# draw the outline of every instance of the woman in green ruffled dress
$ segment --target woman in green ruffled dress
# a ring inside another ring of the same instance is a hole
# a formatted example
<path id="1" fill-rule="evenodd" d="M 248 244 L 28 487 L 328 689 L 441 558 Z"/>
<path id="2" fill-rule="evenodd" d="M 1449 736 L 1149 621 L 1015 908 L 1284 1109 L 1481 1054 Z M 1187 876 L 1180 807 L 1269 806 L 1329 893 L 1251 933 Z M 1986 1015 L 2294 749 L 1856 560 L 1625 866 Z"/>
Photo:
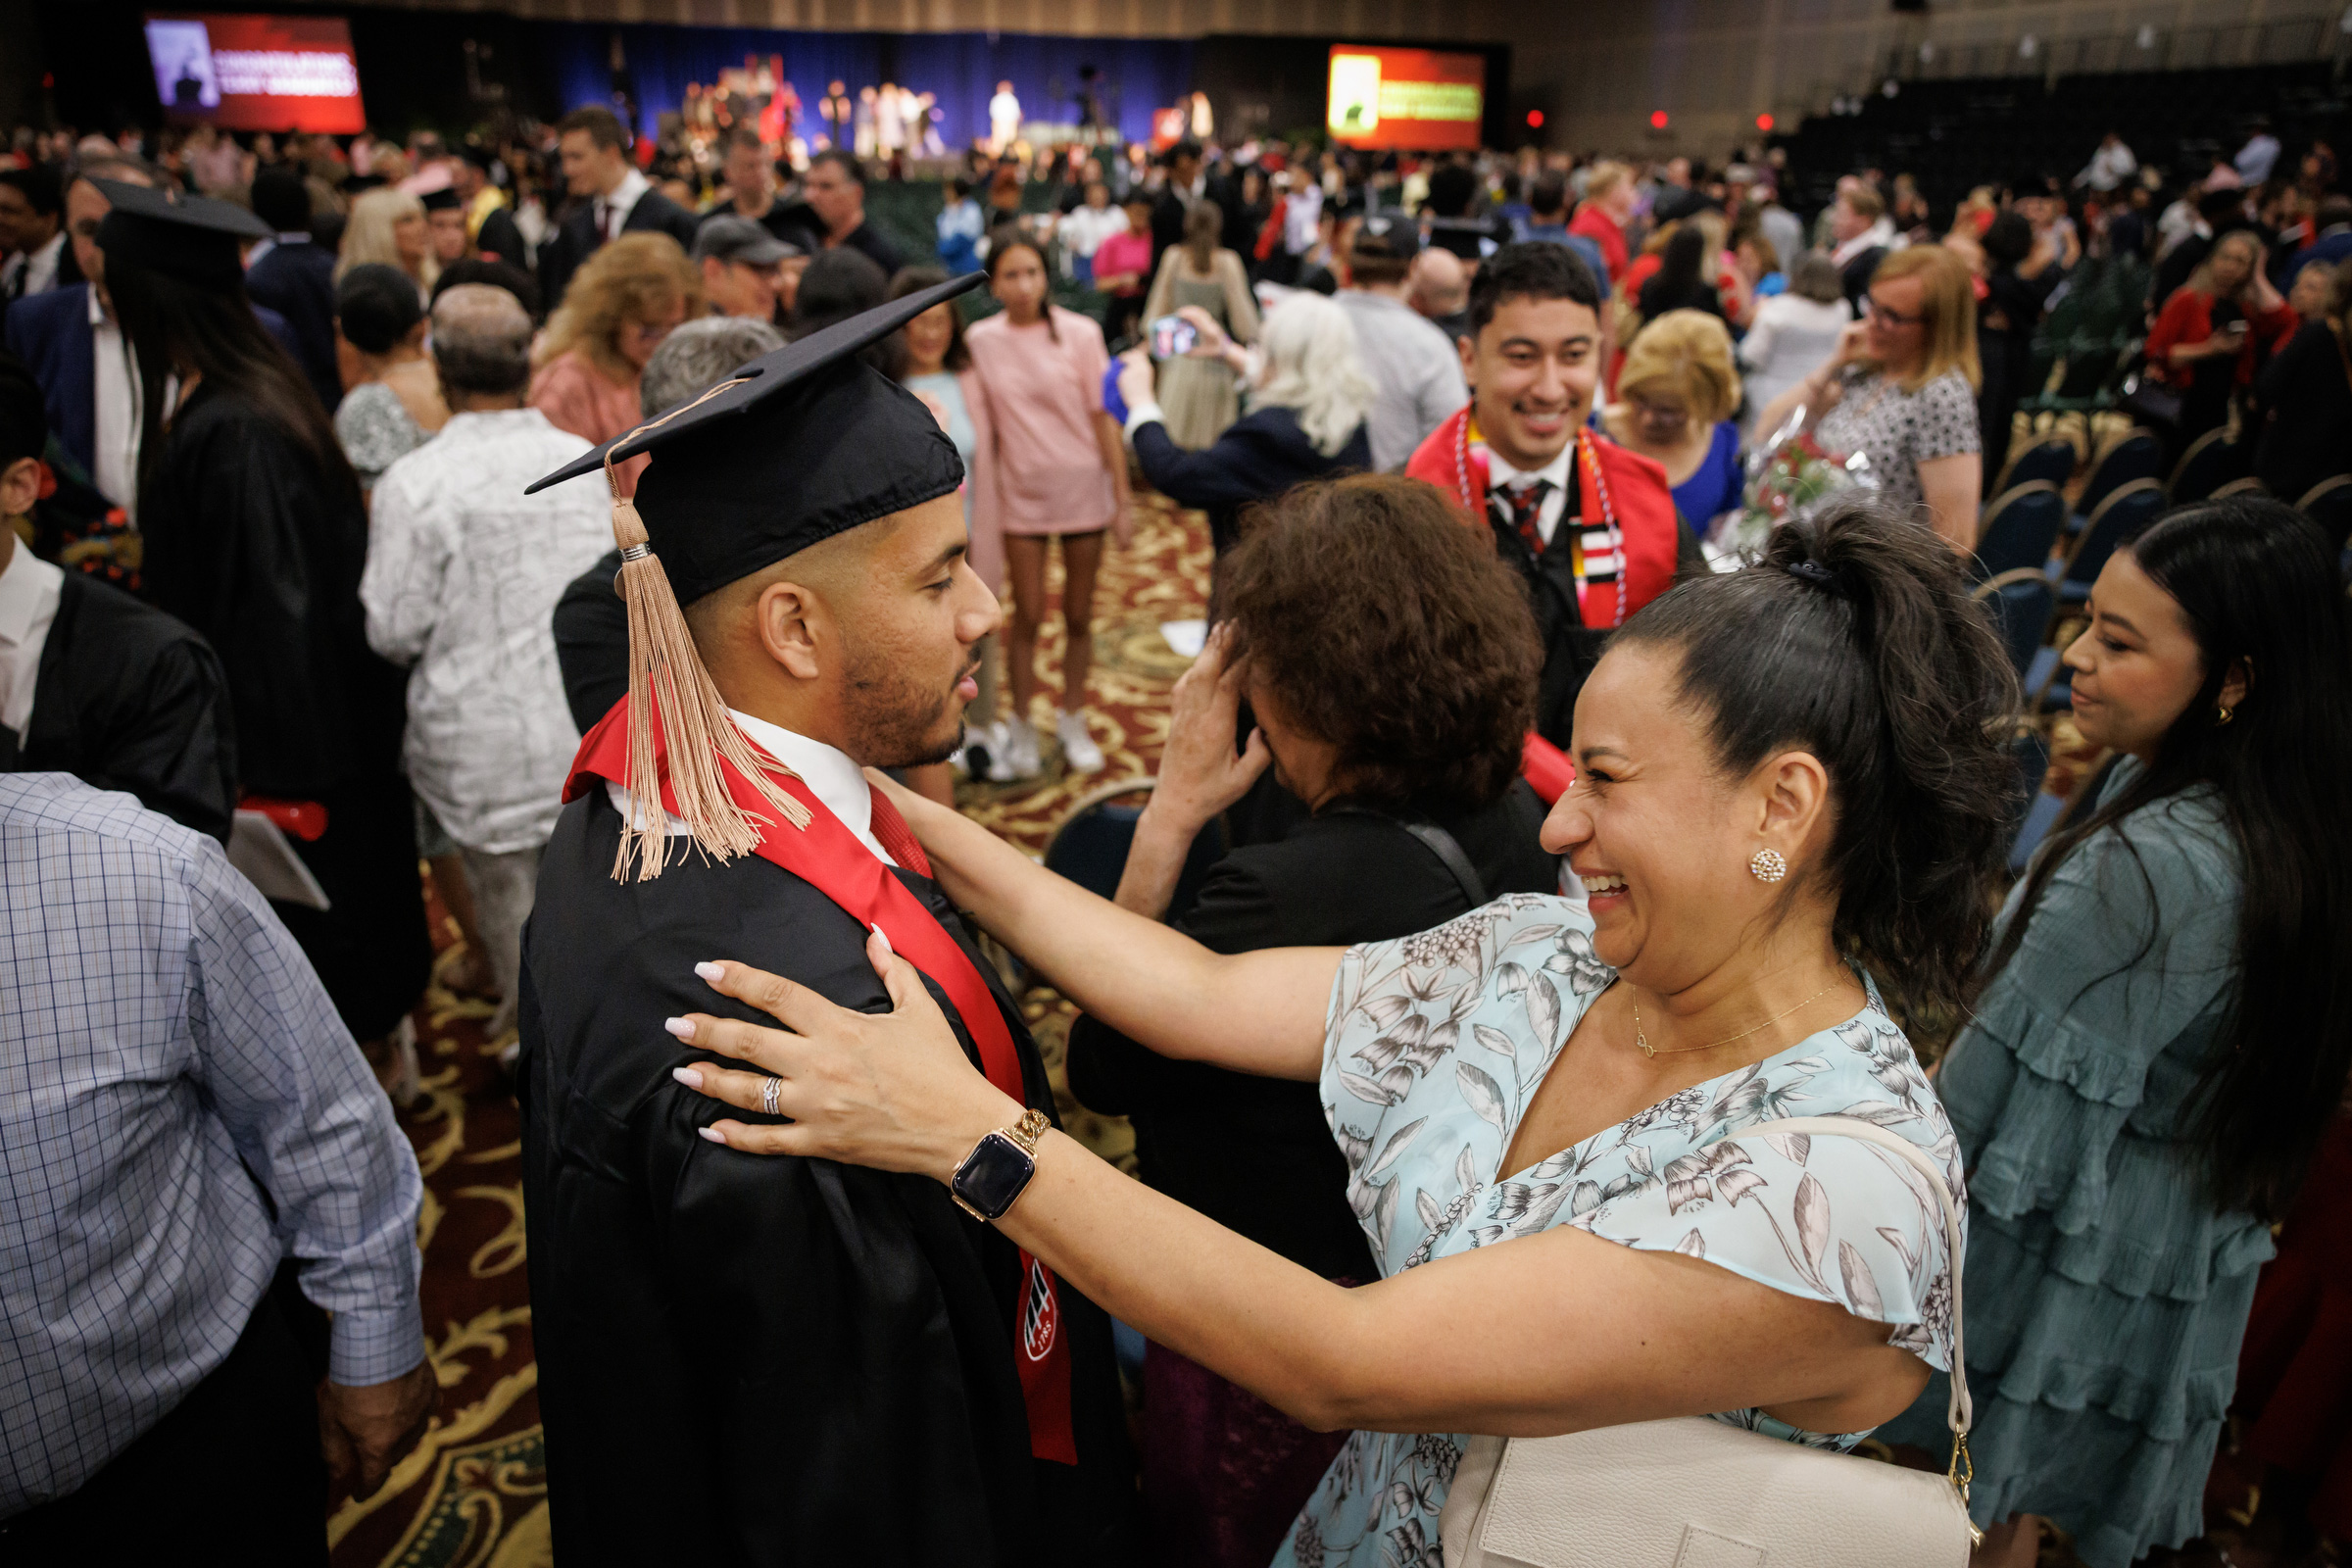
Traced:
<path id="1" fill-rule="evenodd" d="M 1974 1514 L 1989 1528 L 1978 1564 L 2032 1564 L 2043 1515 L 2068 1532 L 2089 1568 L 2118 1568 L 2202 1533 L 2201 1494 L 2227 1408 L 2260 1264 L 2343 1092 L 2352 1043 L 2352 841 L 2340 809 L 2352 764 L 2352 651 L 2332 549 L 2311 523 L 2278 503 L 2237 498 L 2176 510 L 2115 555 L 2094 585 L 2089 629 L 2067 650 L 2076 722 L 2086 739 L 2125 755 L 2088 817 L 2049 843 L 2004 907 L 1974 1009 L 1936 1080 L 1969 1167 L 1968 1363 L 1976 1404 Z M 1942 1375 L 1881 1437 L 1933 1446 L 1943 1430 Z"/>

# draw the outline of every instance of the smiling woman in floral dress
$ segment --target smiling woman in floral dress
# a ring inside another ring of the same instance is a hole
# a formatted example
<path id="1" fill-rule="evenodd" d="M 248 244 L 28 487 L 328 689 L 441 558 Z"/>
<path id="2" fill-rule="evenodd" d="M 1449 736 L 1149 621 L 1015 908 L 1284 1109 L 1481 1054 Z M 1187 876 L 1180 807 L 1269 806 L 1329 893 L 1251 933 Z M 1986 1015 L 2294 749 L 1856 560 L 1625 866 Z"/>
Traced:
<path id="1" fill-rule="evenodd" d="M 1437 1562 L 1437 1520 L 1469 1434 L 1543 1435 L 1696 1413 L 1801 1445 L 1847 1448 L 1949 1363 L 1951 1266 L 1936 1202 L 1907 1166 L 1853 1140 L 1737 1135 L 1782 1115 L 1847 1115 L 1917 1142 L 1962 1187 L 1951 1128 L 1877 987 L 1906 1003 L 1950 1004 L 1986 924 L 1984 893 L 2003 847 L 2005 760 L 1992 727 L 2016 689 L 1945 549 L 1916 526 L 1852 502 L 1816 523 L 1780 530 L 1759 565 L 1677 586 L 1627 623 L 1582 692 L 1574 726 L 1579 774 L 1542 833 L 1586 882 L 1590 914 L 1563 899 L 1519 894 L 1399 942 L 1219 956 L 1057 879 L 976 824 L 897 792 L 948 893 L 1090 1012 L 1165 1054 L 1318 1083 L 1382 1280 L 1347 1291 L 1149 1191 L 1055 1133 L 1038 1142 L 1035 1176 L 996 1223 L 1024 1249 L 1124 1320 L 1313 1426 L 1355 1429 L 1275 1561 L 1299 1568 Z M 681 1080 L 738 1108 L 703 1132 L 737 1151 L 837 1159 L 951 1179 L 980 1138 L 1020 1115 L 963 1057 L 917 974 L 878 938 L 868 947 L 897 1005 L 886 1015 L 851 1014 L 738 963 L 703 968 L 737 1019 L 680 1018 Z M 715 1066 L 711 1054 L 752 1061 L 782 1079 Z M 756 1006 L 792 1032 L 741 1021 Z"/>

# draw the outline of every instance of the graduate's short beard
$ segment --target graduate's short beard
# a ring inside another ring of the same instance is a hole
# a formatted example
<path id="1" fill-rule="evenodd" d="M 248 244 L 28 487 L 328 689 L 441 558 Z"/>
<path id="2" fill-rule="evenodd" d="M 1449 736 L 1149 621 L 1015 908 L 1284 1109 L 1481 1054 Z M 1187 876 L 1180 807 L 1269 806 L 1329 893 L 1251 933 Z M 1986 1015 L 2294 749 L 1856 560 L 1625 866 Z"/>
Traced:
<path id="1" fill-rule="evenodd" d="M 849 694 L 847 751 L 861 765 L 898 769 L 947 761 L 963 745 L 962 704 L 952 686 L 936 693 L 905 673 L 903 662 L 861 650 L 852 653 L 845 676 Z"/>

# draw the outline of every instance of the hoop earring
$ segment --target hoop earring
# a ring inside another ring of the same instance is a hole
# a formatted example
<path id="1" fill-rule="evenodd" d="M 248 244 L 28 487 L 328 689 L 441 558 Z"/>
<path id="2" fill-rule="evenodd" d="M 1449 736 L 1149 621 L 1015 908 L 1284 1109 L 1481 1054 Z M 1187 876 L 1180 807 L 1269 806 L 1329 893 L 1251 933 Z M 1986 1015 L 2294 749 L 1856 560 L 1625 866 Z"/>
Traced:
<path id="1" fill-rule="evenodd" d="M 2217 709 L 2214 720 L 2216 726 L 2223 726 L 2230 723 L 2233 717 L 2233 709 L 2229 706 L 2222 706 Z"/>
<path id="2" fill-rule="evenodd" d="M 1757 851 L 1748 863 L 1752 875 L 1765 883 L 1777 883 L 1786 877 L 1788 866 L 1785 858 L 1777 851 L 1770 848 L 1765 848 Z"/>

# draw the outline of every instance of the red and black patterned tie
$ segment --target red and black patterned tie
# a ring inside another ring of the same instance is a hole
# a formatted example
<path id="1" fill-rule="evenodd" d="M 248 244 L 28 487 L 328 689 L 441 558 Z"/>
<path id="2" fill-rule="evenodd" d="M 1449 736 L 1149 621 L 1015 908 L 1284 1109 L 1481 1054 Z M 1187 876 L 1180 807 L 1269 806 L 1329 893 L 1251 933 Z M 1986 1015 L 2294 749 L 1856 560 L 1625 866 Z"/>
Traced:
<path id="1" fill-rule="evenodd" d="M 871 803 L 870 829 L 874 837 L 898 864 L 926 878 L 932 875 L 931 867 L 923 849 L 901 813 L 882 791 L 869 785 Z"/>
<path id="2" fill-rule="evenodd" d="M 1503 520 L 1517 532 L 1534 555 L 1542 556 L 1545 545 L 1537 523 L 1545 499 L 1553 487 L 1549 479 L 1538 478 L 1517 487 L 1494 491 L 1493 499 L 1503 509 Z"/>

